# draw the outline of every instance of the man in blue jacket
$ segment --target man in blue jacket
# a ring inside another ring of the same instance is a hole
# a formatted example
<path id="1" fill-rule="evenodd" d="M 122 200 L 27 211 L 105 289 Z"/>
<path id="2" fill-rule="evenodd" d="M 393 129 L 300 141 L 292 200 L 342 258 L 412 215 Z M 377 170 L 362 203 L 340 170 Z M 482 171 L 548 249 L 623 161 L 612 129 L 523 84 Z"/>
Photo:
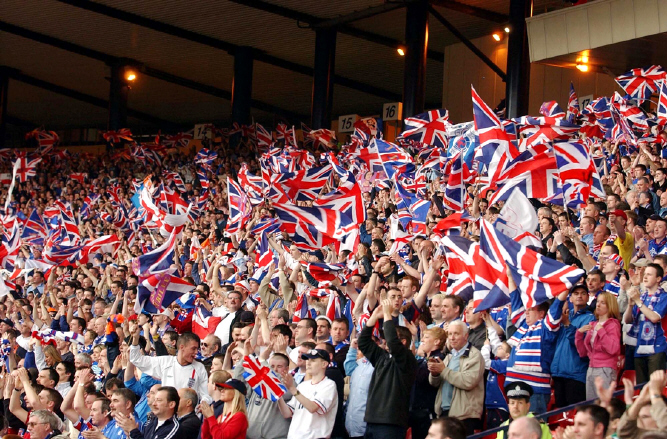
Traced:
<path id="1" fill-rule="evenodd" d="M 589 363 L 588 358 L 580 358 L 575 346 L 575 335 L 577 330 L 595 319 L 594 315 L 588 306 L 589 293 L 586 284 L 571 286 L 568 300 L 564 306 L 561 322 L 561 327 L 558 332 L 554 359 L 552 363 L 551 368 L 556 407 L 560 408 L 586 400 L 585 382 Z"/>

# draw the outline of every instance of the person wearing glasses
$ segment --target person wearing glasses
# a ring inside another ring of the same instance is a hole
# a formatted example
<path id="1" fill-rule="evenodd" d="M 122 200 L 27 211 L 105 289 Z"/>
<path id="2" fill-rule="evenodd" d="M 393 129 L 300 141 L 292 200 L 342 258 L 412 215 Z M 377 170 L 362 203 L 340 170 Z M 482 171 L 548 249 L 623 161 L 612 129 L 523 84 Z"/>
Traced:
<path id="1" fill-rule="evenodd" d="M 62 424 L 59 418 L 55 414 L 48 410 L 38 410 L 31 412 L 27 425 L 28 431 L 32 439 L 68 439 L 67 435 L 61 433 Z"/>

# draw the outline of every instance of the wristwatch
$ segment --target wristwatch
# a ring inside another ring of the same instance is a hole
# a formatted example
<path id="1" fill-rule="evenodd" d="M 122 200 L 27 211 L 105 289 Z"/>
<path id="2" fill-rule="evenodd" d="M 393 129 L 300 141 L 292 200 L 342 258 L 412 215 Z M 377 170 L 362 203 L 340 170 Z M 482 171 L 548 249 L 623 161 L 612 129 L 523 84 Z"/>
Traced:
<path id="1" fill-rule="evenodd" d="M 297 389 L 294 395 L 294 397 L 295 397 L 301 394 L 299 390 Z"/>

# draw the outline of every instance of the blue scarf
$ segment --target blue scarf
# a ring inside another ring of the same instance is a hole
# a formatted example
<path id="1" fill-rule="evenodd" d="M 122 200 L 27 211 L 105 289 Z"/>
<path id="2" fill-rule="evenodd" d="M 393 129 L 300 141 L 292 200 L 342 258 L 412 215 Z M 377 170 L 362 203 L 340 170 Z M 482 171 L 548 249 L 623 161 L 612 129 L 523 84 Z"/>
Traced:
<path id="1" fill-rule="evenodd" d="M 640 310 L 636 305 L 633 309 L 633 330 L 636 323 L 638 331 L 636 354 L 645 355 L 651 355 L 655 353 L 655 347 L 657 336 L 657 329 L 661 322 L 655 323 L 651 322 Z M 660 287 L 653 296 L 649 296 L 648 291 L 645 291 L 641 296 L 641 300 L 649 309 L 653 311 L 655 305 L 658 301 L 660 297 L 664 292 Z"/>

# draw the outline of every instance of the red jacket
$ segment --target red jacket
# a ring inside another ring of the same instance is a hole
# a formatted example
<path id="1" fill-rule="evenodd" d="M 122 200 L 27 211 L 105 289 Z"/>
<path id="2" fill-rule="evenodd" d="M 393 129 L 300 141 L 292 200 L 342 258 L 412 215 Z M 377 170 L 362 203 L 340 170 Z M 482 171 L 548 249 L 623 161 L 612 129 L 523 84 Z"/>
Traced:
<path id="1" fill-rule="evenodd" d="M 220 422 L 213 416 L 206 418 L 202 424 L 201 433 L 201 439 L 245 439 L 248 426 L 248 422 L 245 414 L 241 412 L 238 412 L 233 415 L 226 418 L 224 421 Z M 222 415 L 218 418 L 222 420 Z"/>

